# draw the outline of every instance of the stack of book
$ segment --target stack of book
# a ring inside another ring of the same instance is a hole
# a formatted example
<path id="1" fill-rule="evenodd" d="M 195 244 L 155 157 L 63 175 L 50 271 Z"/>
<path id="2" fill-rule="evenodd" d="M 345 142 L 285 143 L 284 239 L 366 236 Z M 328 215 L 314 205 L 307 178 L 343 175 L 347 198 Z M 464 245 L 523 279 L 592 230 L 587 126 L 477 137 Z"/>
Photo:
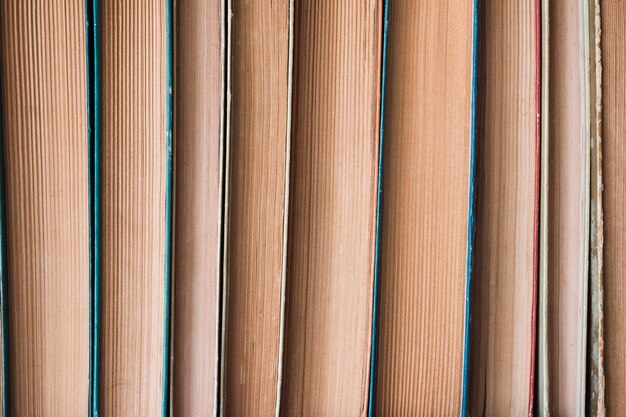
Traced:
<path id="1" fill-rule="evenodd" d="M 96 416 L 260 416 L 626 416 L 626 209 L 626 25 L 626 2 L 603 0 L 499 0 L 325 0 L 5 0 L 0 3 L 0 397 L 2 417 Z"/>

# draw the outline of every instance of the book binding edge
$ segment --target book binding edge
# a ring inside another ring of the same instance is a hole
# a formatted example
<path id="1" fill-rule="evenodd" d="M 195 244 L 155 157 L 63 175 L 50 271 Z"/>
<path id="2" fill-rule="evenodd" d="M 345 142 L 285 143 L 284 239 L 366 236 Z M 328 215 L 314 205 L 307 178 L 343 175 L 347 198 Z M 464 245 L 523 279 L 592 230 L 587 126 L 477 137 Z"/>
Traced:
<path id="1" fill-rule="evenodd" d="M 367 407 L 368 411 L 367 416 L 373 417 L 374 413 L 375 389 L 375 367 L 377 335 L 378 307 L 380 272 L 380 254 L 382 186 L 383 164 L 384 126 L 384 106 L 386 86 L 387 47 L 388 43 L 388 18 L 389 0 L 382 0 L 383 11 L 382 12 L 382 44 L 380 54 L 380 76 L 379 117 L 378 158 L 376 215 L 375 224 L 374 267 L 374 274 L 372 294 L 371 340 L 370 347 L 370 361 L 369 384 Z"/>
<path id="2" fill-rule="evenodd" d="M 172 227 L 173 173 L 173 145 L 172 141 L 173 121 L 173 4 L 174 0 L 166 0 L 165 15 L 166 41 L 166 124 L 165 140 L 166 144 L 166 179 L 165 202 L 165 221 L 164 288 L 164 323 L 162 379 L 162 417 L 168 417 L 168 405 L 170 348 L 171 340 L 170 336 L 171 314 L 171 291 Z"/>
<path id="3" fill-rule="evenodd" d="M 594 2 L 588 16 L 589 44 L 589 80 L 591 92 L 590 96 L 591 138 L 591 155 L 590 174 L 591 178 L 590 227 L 589 290 L 588 345 L 587 371 L 586 381 L 588 388 L 586 395 L 586 414 L 601 417 L 606 417 L 605 397 L 604 393 L 605 381 L 603 359 L 604 350 L 603 307 L 603 203 L 602 195 L 603 185 L 602 160 L 602 83 L 601 26 L 600 0 L 590 0 Z"/>
<path id="4" fill-rule="evenodd" d="M 467 416 L 468 396 L 470 352 L 471 298 L 473 258 L 473 246 L 475 231 L 475 195 L 476 173 L 476 147 L 477 125 L 477 101 L 478 79 L 478 40 L 479 0 L 473 0 L 472 7 L 472 47 L 470 117 L 470 135 L 469 140 L 470 144 L 468 202 L 467 244 L 466 253 L 466 272 L 465 295 L 464 330 L 462 375 L 461 390 L 461 404 L 460 417 Z"/>
<path id="5" fill-rule="evenodd" d="M 2 367 L 0 377 L 2 381 L 1 398 L 1 411 L 2 417 L 6 417 L 10 416 L 10 411 L 8 394 L 9 372 L 9 329 L 8 306 L 8 281 L 7 258 L 6 224 L 5 183 L 4 142 L 4 132 L 3 119 L 4 115 L 2 101 L 0 99 L 0 316 L 1 336 L 0 342 L 1 346 L 2 357 L 0 362 Z M 2 77 L 0 77 L 0 93 L 2 90 Z"/>
<path id="6" fill-rule="evenodd" d="M 549 0 L 541 0 L 541 52 L 541 118 L 540 122 L 541 130 L 541 156 L 540 201 L 539 257 L 539 274 L 538 278 L 539 292 L 538 302 L 537 355 L 537 412 L 540 417 L 549 416 L 549 354 L 548 331 L 548 240 L 548 213 L 549 179 L 548 175 L 549 163 L 549 29 Z"/>
<path id="7" fill-rule="evenodd" d="M 99 378 L 100 370 L 98 358 L 100 349 L 100 324 L 101 302 L 100 267 L 100 238 L 101 234 L 100 213 L 101 206 L 100 195 L 100 94 L 99 53 L 98 12 L 99 0 L 85 0 L 87 53 L 86 61 L 88 82 L 87 95 L 89 158 L 89 174 L 90 250 L 90 314 L 89 335 L 90 339 L 89 376 L 89 409 L 88 413 L 90 417 L 98 417 L 99 411 Z"/>

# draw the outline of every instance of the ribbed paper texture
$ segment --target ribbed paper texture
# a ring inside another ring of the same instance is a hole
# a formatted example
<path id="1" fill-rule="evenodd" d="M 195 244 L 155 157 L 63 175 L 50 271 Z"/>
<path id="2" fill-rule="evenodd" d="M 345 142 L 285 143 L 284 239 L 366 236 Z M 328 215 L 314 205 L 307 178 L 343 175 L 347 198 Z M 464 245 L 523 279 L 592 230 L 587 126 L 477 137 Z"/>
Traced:
<path id="1" fill-rule="evenodd" d="M 166 50 L 166 0 L 134 0 L 123 2 L 109 0 L 100 2 L 101 70 L 101 224 L 102 230 L 101 255 L 102 315 L 100 368 L 100 413 L 109 416 L 159 416 L 162 408 L 165 298 L 166 214 L 167 123 Z"/>
<path id="2" fill-rule="evenodd" d="M 9 398 L 12 416 L 60 415 L 77 416 L 86 412 L 88 405 L 89 341 L 89 236 L 88 163 L 85 20 L 83 0 L 62 2 L 6 0 L 0 6 L 0 51 L 2 82 L 2 131 L 6 174 L 7 228 L 9 286 L 11 290 L 9 316 L 11 357 L 6 359 L 12 364 L 9 385 Z"/>

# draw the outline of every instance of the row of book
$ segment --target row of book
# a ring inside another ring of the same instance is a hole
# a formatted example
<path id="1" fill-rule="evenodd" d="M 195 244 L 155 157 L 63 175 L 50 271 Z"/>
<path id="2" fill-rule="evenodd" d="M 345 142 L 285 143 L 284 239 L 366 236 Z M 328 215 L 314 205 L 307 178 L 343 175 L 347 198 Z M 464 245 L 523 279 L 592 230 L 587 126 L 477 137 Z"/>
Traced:
<path id="1" fill-rule="evenodd" d="M 626 285 L 626 118 L 626 2 L 607 0 L 324 0 L 3 0 L 0 4 L 0 200 L 2 417 L 88 416 L 528 416 L 626 416 Z"/>

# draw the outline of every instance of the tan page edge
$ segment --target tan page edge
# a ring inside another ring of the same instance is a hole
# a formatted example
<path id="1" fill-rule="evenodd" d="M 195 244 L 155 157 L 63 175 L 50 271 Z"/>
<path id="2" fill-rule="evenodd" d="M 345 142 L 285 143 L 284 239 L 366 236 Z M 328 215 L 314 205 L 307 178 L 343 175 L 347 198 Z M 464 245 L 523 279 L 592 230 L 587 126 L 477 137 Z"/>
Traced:
<path id="1" fill-rule="evenodd" d="M 603 223 L 602 200 L 602 85 L 601 40 L 600 0 L 595 0 L 593 4 L 594 10 L 590 14 L 588 23 L 590 51 L 589 60 L 590 64 L 589 81 L 591 89 L 590 105 L 591 127 L 591 221 L 590 229 L 591 238 L 589 279 L 590 293 L 590 323 L 588 327 L 590 332 L 588 371 L 587 378 L 590 390 L 587 394 L 588 403 L 586 407 L 589 414 L 601 417 L 607 416 L 604 400 L 603 337 L 603 286 L 602 282 L 603 260 Z"/>
<path id="2" fill-rule="evenodd" d="M 281 397 L 283 374 L 284 346 L 285 320 L 286 284 L 288 227 L 289 211 L 290 169 L 291 139 L 292 107 L 293 67 L 294 32 L 293 28 L 294 12 L 294 0 L 289 0 L 289 7 L 288 74 L 287 118 L 286 123 L 286 143 L 284 196 L 283 229 L 282 258 L 281 275 L 280 312 L 279 334 L 278 363 L 276 395 L 276 405 L 275 416 L 279 417 L 281 408 Z"/>
<path id="3" fill-rule="evenodd" d="M 222 162 L 223 161 L 222 175 L 224 176 L 222 197 L 223 207 L 223 230 L 221 246 L 222 250 L 222 257 L 221 266 L 222 270 L 221 319 L 221 356 L 219 385 L 220 387 L 218 413 L 220 417 L 224 415 L 224 391 L 226 363 L 227 358 L 226 351 L 227 308 L 228 282 L 228 273 L 227 269 L 228 261 L 228 242 L 229 194 L 229 169 L 231 126 L 231 106 L 232 96 L 231 92 L 232 34 L 232 0 L 225 0 L 226 5 L 225 14 L 223 21 L 226 27 L 223 29 L 225 45 L 224 51 L 225 65 L 225 88 L 226 104 L 223 130 L 224 134 Z"/>
<path id="4" fill-rule="evenodd" d="M 584 158 L 582 166 L 584 178 L 581 203 L 583 216 L 581 220 L 582 231 L 584 231 L 580 270 L 581 272 L 579 310 L 579 326 L 578 389 L 578 406 L 577 415 L 581 417 L 585 415 L 586 365 L 588 298 L 589 265 L 590 189 L 591 132 L 590 111 L 590 63 L 589 59 L 590 53 L 590 45 L 589 40 L 590 36 L 589 17 L 589 0 L 581 0 L 579 4 L 580 8 L 580 22 L 582 42 L 582 51 L 581 72 L 583 88 L 581 92 L 582 96 L 581 103 L 582 107 L 583 123 L 581 134 L 581 144 L 584 148 L 582 153 Z"/>

